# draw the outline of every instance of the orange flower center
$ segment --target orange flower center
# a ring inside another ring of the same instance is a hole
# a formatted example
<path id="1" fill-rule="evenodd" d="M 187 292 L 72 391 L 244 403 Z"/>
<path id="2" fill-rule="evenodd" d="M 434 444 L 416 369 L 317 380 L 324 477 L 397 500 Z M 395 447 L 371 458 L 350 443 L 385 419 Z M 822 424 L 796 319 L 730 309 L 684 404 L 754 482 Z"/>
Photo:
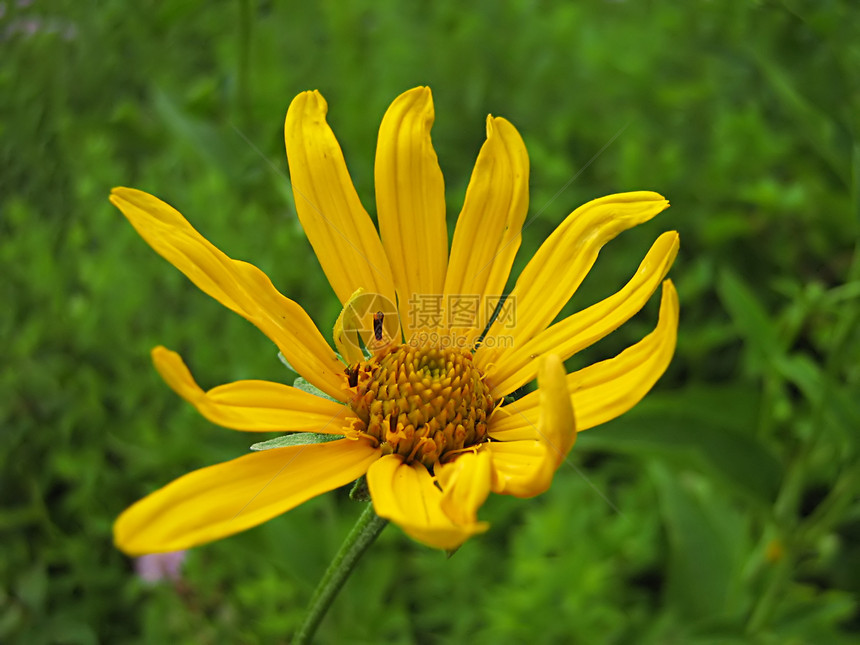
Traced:
<path id="1" fill-rule="evenodd" d="M 429 468 L 453 452 L 484 442 L 487 438 L 487 419 L 495 404 L 469 351 L 402 345 L 391 347 L 367 361 L 349 367 L 346 371 L 348 383 L 354 392 L 348 402 L 359 418 L 355 429 L 378 440 L 385 454 L 399 453 L 408 461 L 419 461 Z"/>

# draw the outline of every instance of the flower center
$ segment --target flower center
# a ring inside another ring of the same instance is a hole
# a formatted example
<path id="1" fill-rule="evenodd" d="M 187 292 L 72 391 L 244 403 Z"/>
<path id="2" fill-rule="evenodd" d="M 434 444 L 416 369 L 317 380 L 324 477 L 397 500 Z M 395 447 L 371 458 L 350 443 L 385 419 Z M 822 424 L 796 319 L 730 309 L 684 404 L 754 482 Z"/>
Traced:
<path id="1" fill-rule="evenodd" d="M 391 347 L 367 361 L 349 367 L 346 371 L 348 383 L 354 390 L 349 403 L 361 421 L 356 429 L 378 440 L 385 454 L 399 453 L 408 461 L 420 461 L 429 469 L 449 454 L 480 443 L 487 439 L 487 419 L 495 404 L 469 351 L 402 345 Z"/>

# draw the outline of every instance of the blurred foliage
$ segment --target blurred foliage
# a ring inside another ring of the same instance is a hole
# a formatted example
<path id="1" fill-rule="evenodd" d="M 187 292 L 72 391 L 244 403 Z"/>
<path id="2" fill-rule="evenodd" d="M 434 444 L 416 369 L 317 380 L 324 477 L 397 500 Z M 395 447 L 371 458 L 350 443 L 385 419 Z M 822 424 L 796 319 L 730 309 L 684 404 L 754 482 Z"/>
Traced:
<path id="1" fill-rule="evenodd" d="M 2 336 L 0 480 L 0 641 L 29 643 L 286 642 L 326 564 L 360 511 L 342 491 L 319 498 L 255 530 L 191 552 L 181 582 L 150 587 L 135 577 L 132 563 L 111 545 L 111 521 L 129 503 L 188 470 L 247 451 L 249 438 L 211 426 L 159 382 L 147 354 L 158 343 L 182 352 L 205 387 L 241 378 L 291 379 L 262 334 L 200 293 L 145 245 L 106 199 L 112 185 L 130 185 L 153 192 L 177 207 L 217 246 L 264 269 L 282 291 L 305 306 L 323 330 L 330 329 L 339 309 L 295 217 L 280 132 L 288 103 L 301 89 L 320 88 L 365 206 L 373 210 L 372 160 L 378 123 L 390 100 L 410 86 L 430 84 L 437 104 L 434 139 L 445 175 L 452 228 L 490 111 L 514 121 L 526 140 L 532 163 L 530 217 L 516 271 L 567 213 L 584 201 L 609 192 L 654 188 L 672 199 L 672 209 L 610 244 L 569 308 L 575 310 L 622 285 L 660 230 L 679 229 L 683 248 L 672 274 L 683 302 L 679 348 L 667 376 L 635 411 L 582 437 L 549 493 L 529 502 L 493 497 L 481 513 L 494 527 L 448 559 L 389 528 L 365 558 L 323 624 L 319 642 L 394 643 L 856 643 L 860 556 L 858 433 L 860 426 L 860 255 L 860 6 L 850 0 L 582 2 L 320 2 L 58 2 L 0 1 L 0 325 Z M 570 361 L 576 366 L 612 355 L 649 331 L 655 320 L 655 303 L 618 333 Z"/>

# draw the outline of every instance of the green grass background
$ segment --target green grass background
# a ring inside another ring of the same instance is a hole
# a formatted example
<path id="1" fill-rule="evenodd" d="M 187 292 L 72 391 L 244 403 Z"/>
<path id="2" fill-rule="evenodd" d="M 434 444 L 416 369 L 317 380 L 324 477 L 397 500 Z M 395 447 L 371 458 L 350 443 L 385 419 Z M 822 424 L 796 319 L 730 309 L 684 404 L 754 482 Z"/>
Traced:
<path id="1" fill-rule="evenodd" d="M 152 192 L 179 208 L 200 231 L 230 255 L 256 263 L 328 333 L 339 308 L 298 223 L 286 174 L 282 127 L 287 105 L 298 91 L 318 88 L 329 101 L 331 119 L 364 203 L 373 212 L 373 157 L 379 120 L 395 95 L 420 83 L 433 87 L 437 118 L 433 133 L 445 180 L 452 228 L 490 113 L 510 118 L 524 136 L 531 158 L 531 217 L 515 271 L 577 204 L 613 192 L 651 188 L 669 196 L 673 208 L 609 244 L 567 312 L 581 308 L 621 286 L 661 230 L 678 229 L 683 249 L 672 271 L 683 304 L 678 350 L 670 369 L 643 404 L 618 420 L 584 434 L 547 495 L 528 501 L 492 496 L 481 513 L 494 526 L 448 559 L 389 527 L 360 565 L 321 627 L 320 643 L 854 643 L 858 640 L 860 357 L 860 259 L 856 252 L 860 214 L 860 5 L 850 0 L 733 1 L 435 2 L 58 2 L 7 0 L 0 4 L 0 535 L 0 641 L 8 643 L 286 643 L 322 571 L 361 510 L 339 490 L 254 530 L 191 552 L 180 585 L 145 586 L 111 542 L 111 521 L 131 502 L 189 470 L 237 456 L 259 439 L 210 425 L 164 386 L 150 365 L 149 349 L 159 343 L 181 352 L 206 388 L 243 377 L 291 381 L 273 346 L 256 329 L 198 291 L 145 244 L 106 199 L 112 185 L 129 185 Z M 639 317 L 569 363 L 571 369 L 612 355 L 648 332 L 656 321 L 656 298 Z"/>

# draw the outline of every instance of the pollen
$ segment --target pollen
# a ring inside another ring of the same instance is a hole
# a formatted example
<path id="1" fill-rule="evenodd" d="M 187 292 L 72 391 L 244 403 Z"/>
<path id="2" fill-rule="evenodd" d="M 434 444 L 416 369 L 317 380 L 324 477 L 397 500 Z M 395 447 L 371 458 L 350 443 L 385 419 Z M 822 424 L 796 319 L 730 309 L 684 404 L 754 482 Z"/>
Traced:
<path id="1" fill-rule="evenodd" d="M 378 440 L 384 454 L 401 454 L 407 462 L 419 461 L 429 469 L 449 456 L 487 440 L 487 421 L 495 403 L 478 369 L 473 364 L 471 353 L 459 349 L 401 345 L 390 348 L 366 361 L 346 369 L 348 385 L 352 392 L 349 404 L 356 414 L 355 431 Z"/>

